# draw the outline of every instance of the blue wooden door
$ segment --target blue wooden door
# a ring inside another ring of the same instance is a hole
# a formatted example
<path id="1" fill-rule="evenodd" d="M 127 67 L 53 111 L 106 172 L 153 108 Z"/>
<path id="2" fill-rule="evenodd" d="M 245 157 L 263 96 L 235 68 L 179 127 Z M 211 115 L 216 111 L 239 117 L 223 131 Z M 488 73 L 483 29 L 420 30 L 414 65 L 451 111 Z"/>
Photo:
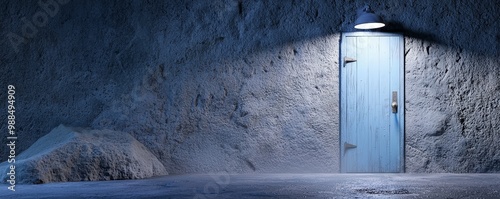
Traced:
<path id="1" fill-rule="evenodd" d="M 341 78 L 341 165 L 341 172 L 404 172 L 404 83 L 403 79 L 404 63 L 404 39 L 402 35 L 385 33 L 363 32 L 356 32 L 352 33 L 343 33 L 341 40 L 341 62 L 340 66 Z"/>

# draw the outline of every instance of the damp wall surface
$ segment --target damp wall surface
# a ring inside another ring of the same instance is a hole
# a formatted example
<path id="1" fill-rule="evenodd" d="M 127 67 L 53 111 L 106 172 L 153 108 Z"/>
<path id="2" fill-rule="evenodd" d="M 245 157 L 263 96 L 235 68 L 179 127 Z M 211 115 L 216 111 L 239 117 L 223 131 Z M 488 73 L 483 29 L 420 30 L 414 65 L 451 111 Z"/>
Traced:
<path id="1" fill-rule="evenodd" d="M 480 3 L 446 0 L 438 1 L 232 1 L 50 1 L 5 1 L 0 8 L 0 70 L 1 132 L 7 132 L 7 84 L 16 86 L 16 126 L 18 133 L 16 152 L 20 153 L 60 124 L 71 126 L 107 129 L 129 133 L 150 150 L 164 165 L 167 171 L 172 174 L 226 171 L 235 173 L 258 172 L 288 172 L 295 173 L 318 172 L 339 172 L 339 41 L 341 33 L 353 31 L 356 10 L 367 3 L 387 22 L 387 28 L 380 30 L 405 34 L 405 126 L 405 172 L 500 172 L 500 64 L 498 59 L 500 46 L 499 3 L 494 0 L 487 0 Z M 4 162 L 9 151 L 4 143 L 0 150 Z M 1 133 L 0 142 L 7 143 L 7 133 Z"/>

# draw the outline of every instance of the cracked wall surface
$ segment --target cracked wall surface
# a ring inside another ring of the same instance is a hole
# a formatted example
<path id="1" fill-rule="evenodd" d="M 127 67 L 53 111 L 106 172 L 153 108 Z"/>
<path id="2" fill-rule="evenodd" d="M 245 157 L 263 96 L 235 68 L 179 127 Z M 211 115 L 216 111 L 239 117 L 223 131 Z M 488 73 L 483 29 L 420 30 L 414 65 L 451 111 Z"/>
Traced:
<path id="1" fill-rule="evenodd" d="M 367 3 L 387 22 L 387 27 L 381 31 L 399 32 L 405 35 L 406 172 L 500 172 L 500 112 L 498 107 L 500 96 L 500 64 L 498 58 L 500 46 L 498 2 L 489 0 L 480 3 L 447 0 L 441 1 L 248 1 L 226 0 L 220 1 L 58 1 L 58 10 L 49 13 L 45 24 L 37 23 L 35 34 L 23 35 L 23 26 L 39 12 L 47 12 L 36 2 L 5 2 L 0 11 L 1 49 L 0 56 L 1 86 L 16 85 L 16 122 L 19 133 L 18 152 L 22 151 L 58 125 L 104 128 L 129 133 L 145 146 L 162 162 L 169 173 L 244 172 L 339 172 L 339 39 L 342 32 L 353 31 L 356 10 Z M 25 41 L 14 48 L 9 37 L 10 33 L 25 37 Z M 1 161 L 6 161 L 7 147 L 0 147 Z M 0 101 L 7 98 L 6 91 L 0 93 Z M 0 136 L 1 143 L 6 143 L 6 136 Z M 6 126 L 2 124 L 0 132 L 5 132 Z M 0 110 L 7 111 L 3 102 Z M 6 122 L 4 113 L 0 119 Z"/>

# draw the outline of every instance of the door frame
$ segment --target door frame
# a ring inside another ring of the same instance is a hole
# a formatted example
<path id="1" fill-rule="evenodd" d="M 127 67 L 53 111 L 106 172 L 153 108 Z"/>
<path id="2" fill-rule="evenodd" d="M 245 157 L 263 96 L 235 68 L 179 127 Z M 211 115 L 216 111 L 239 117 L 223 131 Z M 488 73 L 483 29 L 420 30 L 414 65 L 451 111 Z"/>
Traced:
<path id="1" fill-rule="evenodd" d="M 340 115 L 339 120 L 340 124 L 339 141 L 340 153 L 339 157 L 340 167 L 340 171 L 345 174 L 345 170 L 343 164 L 344 158 L 343 158 L 345 151 L 343 143 L 346 124 L 344 123 L 346 119 L 346 113 L 343 107 L 347 106 L 346 105 L 344 99 L 346 94 L 345 90 L 346 90 L 345 86 L 343 82 L 345 80 L 344 67 L 347 63 L 344 62 L 344 55 L 346 52 L 346 46 L 342 44 L 346 37 L 361 37 L 366 36 L 370 37 L 391 36 L 398 36 L 401 40 L 399 47 L 401 52 L 399 56 L 400 56 L 399 79 L 399 89 L 398 104 L 398 113 L 399 121 L 397 121 L 400 127 L 399 131 L 400 135 L 400 148 L 399 152 L 400 158 L 400 172 L 403 173 L 405 172 L 405 149 L 406 145 L 405 140 L 405 96 L 405 56 L 404 35 L 401 33 L 394 33 L 372 32 L 368 32 L 365 31 L 361 32 L 342 32 L 339 42 L 340 46 L 339 59 L 339 106 Z"/>

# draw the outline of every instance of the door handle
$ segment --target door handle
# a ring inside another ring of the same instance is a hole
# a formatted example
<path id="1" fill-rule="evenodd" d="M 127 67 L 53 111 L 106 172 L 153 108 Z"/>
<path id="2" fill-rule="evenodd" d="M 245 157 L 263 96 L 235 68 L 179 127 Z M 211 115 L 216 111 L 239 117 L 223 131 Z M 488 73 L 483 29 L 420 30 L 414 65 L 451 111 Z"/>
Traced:
<path id="1" fill-rule="evenodd" d="M 392 109 L 392 113 L 397 113 L 398 111 L 397 93 L 397 91 L 393 91 L 392 94 L 392 101 L 391 105 Z"/>

